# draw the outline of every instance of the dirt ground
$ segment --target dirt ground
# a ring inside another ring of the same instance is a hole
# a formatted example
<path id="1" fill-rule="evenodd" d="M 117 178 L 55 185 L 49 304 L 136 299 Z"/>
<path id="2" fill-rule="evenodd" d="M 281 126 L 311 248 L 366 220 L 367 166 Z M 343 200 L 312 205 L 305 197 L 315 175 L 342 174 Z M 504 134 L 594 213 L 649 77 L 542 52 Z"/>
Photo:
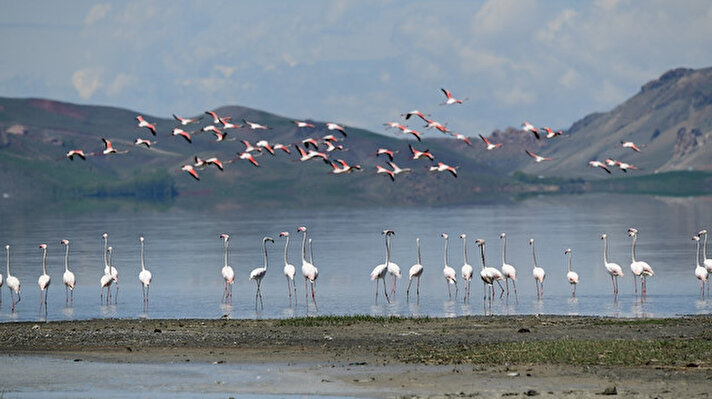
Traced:
<path id="1" fill-rule="evenodd" d="M 608 394 L 630 397 L 709 397 L 712 393 L 712 319 L 706 316 L 647 320 L 551 316 L 525 316 L 521 317 L 469 317 L 445 319 L 327 318 L 271 320 L 99 320 L 35 323 L 0 323 L 0 353 L 11 355 L 44 355 L 63 358 L 125 363 L 207 362 L 211 363 L 280 364 L 302 368 L 321 377 L 314 384 L 295 393 L 324 393 L 382 397 L 497 397 L 510 396 L 597 397 Z M 641 341 L 644 345 L 662 345 L 662 351 L 617 354 L 610 352 L 634 350 Z M 592 358 L 577 354 L 575 348 L 579 343 L 601 353 Z M 536 355 L 517 353 L 518 348 L 536 348 L 540 346 L 552 348 Z M 563 343 L 573 354 L 562 357 L 555 343 Z M 606 349 L 611 342 L 617 344 L 613 350 Z"/>

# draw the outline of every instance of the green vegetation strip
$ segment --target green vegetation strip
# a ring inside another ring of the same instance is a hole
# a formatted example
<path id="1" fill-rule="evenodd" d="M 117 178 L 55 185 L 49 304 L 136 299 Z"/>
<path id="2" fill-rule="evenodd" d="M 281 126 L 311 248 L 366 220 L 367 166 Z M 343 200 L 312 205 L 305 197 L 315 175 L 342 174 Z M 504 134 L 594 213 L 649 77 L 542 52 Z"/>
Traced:
<path id="1" fill-rule="evenodd" d="M 347 316 L 331 316 L 303 317 L 277 320 L 277 325 L 287 327 L 314 327 L 340 325 L 348 325 L 356 323 L 375 323 L 379 324 L 396 323 L 400 323 L 405 321 L 409 321 L 418 323 L 427 322 L 432 319 L 425 317 L 413 318 L 409 317 L 387 316 L 353 315 Z"/>
<path id="2" fill-rule="evenodd" d="M 454 347 L 423 345 L 398 355 L 399 360 L 406 362 L 432 364 L 480 364 L 495 365 L 508 363 L 515 364 L 599 365 L 614 366 L 641 366 L 645 365 L 690 366 L 712 365 L 712 340 L 581 340 L 565 339 L 553 341 L 516 342 L 473 346 L 469 345 L 461 345 Z"/>

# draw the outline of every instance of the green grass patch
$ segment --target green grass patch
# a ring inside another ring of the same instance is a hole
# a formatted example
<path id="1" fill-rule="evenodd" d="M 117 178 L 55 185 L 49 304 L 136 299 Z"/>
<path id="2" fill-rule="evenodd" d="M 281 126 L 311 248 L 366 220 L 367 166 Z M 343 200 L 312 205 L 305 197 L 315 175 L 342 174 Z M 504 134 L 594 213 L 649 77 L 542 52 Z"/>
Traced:
<path id="1" fill-rule="evenodd" d="M 348 316 L 329 316 L 303 317 L 278 320 L 277 323 L 280 326 L 307 327 L 332 326 L 337 325 L 349 325 L 359 323 L 373 323 L 377 324 L 400 323 L 405 321 L 426 322 L 431 320 L 427 317 L 417 318 L 413 318 L 393 316 L 381 316 L 359 315 L 350 315 Z"/>

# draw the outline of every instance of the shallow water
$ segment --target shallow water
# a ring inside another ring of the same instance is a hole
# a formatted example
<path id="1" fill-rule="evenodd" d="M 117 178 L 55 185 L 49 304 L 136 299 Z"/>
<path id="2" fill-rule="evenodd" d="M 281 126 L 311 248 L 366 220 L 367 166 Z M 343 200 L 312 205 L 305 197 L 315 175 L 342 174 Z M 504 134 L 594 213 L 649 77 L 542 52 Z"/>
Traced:
<path id="1" fill-rule="evenodd" d="M 47 320 L 65 320 L 99 318 L 278 318 L 319 314 L 345 315 L 350 314 L 444 316 L 491 314 L 554 314 L 655 317 L 711 313 L 712 301 L 700 297 L 698 282 L 694 276 L 695 245 L 690 237 L 701 228 L 712 228 L 712 198 L 662 198 L 631 196 L 591 195 L 534 198 L 518 204 L 463 207 L 239 211 L 220 213 L 190 213 L 176 210 L 162 213 L 88 213 L 70 216 L 52 215 L 11 217 L 0 225 L 0 243 L 11 244 L 12 273 L 22 281 L 22 300 L 11 314 L 9 290 L 3 286 L 0 321 L 45 320 L 39 309 L 39 289 L 36 282 L 41 272 L 40 242 L 49 244 L 49 273 L 52 277 Z M 481 265 L 474 238 L 485 238 L 487 264 L 498 268 L 501 263 L 501 232 L 508 233 L 507 258 L 518 270 L 518 300 L 495 299 L 491 305 L 484 301 L 482 282 L 476 277 Z M 461 233 L 467 233 L 469 262 L 475 269 L 470 304 L 463 304 L 461 286 L 456 300 L 449 300 L 443 276 L 443 231 L 450 235 L 449 263 L 459 272 L 463 259 Z M 387 227 L 394 230 L 392 261 L 400 265 L 404 277 L 398 281 L 396 301 L 386 305 L 382 293 L 374 304 L 375 283 L 368 278 L 373 267 L 385 260 L 385 246 L 380 232 Z M 315 262 L 320 272 L 317 284 L 318 311 L 306 305 L 303 279 L 300 274 L 301 235 L 295 229 L 306 224 L 313 239 Z M 117 305 L 103 306 L 99 302 L 99 279 L 103 273 L 101 234 L 108 231 L 120 282 Z M 632 225 L 640 230 L 637 257 L 651 264 L 656 275 L 648 280 L 648 293 L 645 302 L 635 295 L 629 266 L 631 240 L 625 232 Z M 230 261 L 237 274 L 233 305 L 221 305 L 223 242 L 218 236 L 223 232 L 231 234 Z M 424 270 L 420 300 L 406 301 L 407 271 L 415 261 L 415 237 L 421 237 Z M 251 269 L 263 265 L 262 236 L 274 236 L 276 243 L 269 246 L 270 268 L 262 284 L 264 308 L 255 310 L 255 282 L 247 280 Z M 297 304 L 290 306 L 285 277 L 282 273 L 284 240 L 278 237 L 281 231 L 291 232 L 289 262 L 297 266 Z M 59 240 L 65 238 L 71 241 L 70 266 L 78 278 L 74 306 L 66 306 L 62 280 L 64 249 Z M 601 234 L 609 235 L 609 260 L 620 264 L 625 272 L 617 302 L 613 301 L 610 278 L 603 267 Z M 144 310 L 139 280 L 139 234 L 146 237 L 146 264 L 153 274 L 149 307 Z M 547 273 L 544 298 L 536 301 L 529 238 L 535 238 L 537 260 Z M 566 276 L 567 258 L 563 251 L 572 247 L 574 268 L 582 278 L 573 300 Z"/>

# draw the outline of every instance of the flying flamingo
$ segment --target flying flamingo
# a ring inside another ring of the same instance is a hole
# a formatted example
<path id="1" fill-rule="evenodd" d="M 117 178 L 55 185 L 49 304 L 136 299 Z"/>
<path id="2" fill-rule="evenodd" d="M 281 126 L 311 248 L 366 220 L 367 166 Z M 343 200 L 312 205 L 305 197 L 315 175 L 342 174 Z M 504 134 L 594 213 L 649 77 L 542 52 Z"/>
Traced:
<path id="1" fill-rule="evenodd" d="M 186 164 L 181 167 L 181 170 L 186 172 L 190 174 L 193 178 L 199 181 L 200 180 L 199 176 L 197 172 L 192 165 Z"/>
<path id="2" fill-rule="evenodd" d="M 301 269 L 305 279 L 305 292 L 307 304 L 308 304 L 308 298 L 307 279 L 311 284 L 311 289 L 312 297 L 315 307 L 317 306 L 315 298 L 315 283 L 318 276 L 318 270 L 313 263 L 307 262 L 306 257 L 306 250 L 307 228 L 304 226 L 300 226 L 296 231 L 304 233 L 302 245 L 302 267 Z"/>
<path id="3" fill-rule="evenodd" d="M 47 244 L 40 244 L 39 248 L 43 250 L 42 267 L 43 272 L 40 276 L 38 280 L 38 284 L 40 288 L 40 313 L 41 313 L 43 302 L 44 302 L 45 315 L 47 313 L 47 299 L 48 289 L 50 285 L 51 281 L 51 277 L 47 273 L 46 259 L 47 259 Z"/>
<path id="4" fill-rule="evenodd" d="M 204 161 L 205 164 L 208 165 L 213 165 L 217 167 L 220 171 L 223 171 L 224 169 L 223 163 L 216 157 L 212 157 L 205 160 Z"/>
<path id="5" fill-rule="evenodd" d="M 708 273 L 705 267 L 701 266 L 699 262 L 700 248 L 700 239 L 698 235 L 696 235 L 691 238 L 696 242 L 697 246 L 696 253 L 696 262 L 695 275 L 700 282 L 700 293 L 703 298 L 704 296 L 704 287 L 706 281 L 709 285 L 708 278 Z"/>
<path id="6" fill-rule="evenodd" d="M 461 275 L 463 279 L 464 283 L 464 291 L 465 289 L 464 302 L 466 303 L 470 297 L 471 289 L 471 281 L 473 273 L 473 267 L 469 264 L 467 254 L 467 238 L 466 234 L 461 234 L 460 237 L 463 241 L 463 249 L 464 263 L 461 269 Z"/>
<path id="7" fill-rule="evenodd" d="M 460 140 L 464 142 L 469 146 L 472 146 L 470 139 L 462 134 L 458 133 L 451 133 L 451 134 L 455 139 Z"/>
<path id="8" fill-rule="evenodd" d="M 468 98 L 460 99 L 454 98 L 451 92 L 450 91 L 443 88 L 441 88 L 441 90 L 445 95 L 447 100 L 439 105 L 443 105 L 462 104 L 464 100 L 465 101 L 469 99 Z"/>
<path id="9" fill-rule="evenodd" d="M 457 177 L 457 167 L 453 167 L 442 162 L 438 162 L 437 166 L 432 166 L 428 169 L 432 172 L 448 172 L 452 174 L 456 179 Z"/>
<path id="10" fill-rule="evenodd" d="M 617 300 L 618 288 L 617 278 L 624 276 L 622 269 L 619 264 L 613 263 L 609 263 L 607 256 L 607 234 L 602 234 L 601 237 L 604 243 L 604 265 L 607 271 L 610 275 L 612 280 L 613 288 L 614 300 Z"/>
<path id="11" fill-rule="evenodd" d="M 243 119 L 243 122 L 248 125 L 251 130 L 264 130 L 271 129 L 271 128 L 264 125 L 262 125 L 258 123 L 248 121 L 245 119 Z"/>
<path id="12" fill-rule="evenodd" d="M 698 236 L 701 237 L 704 235 L 704 242 L 702 246 L 703 250 L 703 264 L 706 269 L 708 273 L 712 273 L 712 259 L 707 258 L 706 245 L 707 247 L 707 235 L 708 233 L 706 229 L 699 232 L 698 231 Z M 708 285 L 708 297 L 709 295 L 709 283 Z M 0 288 L 1 286 L 1 280 L 0 282 Z"/>
<path id="13" fill-rule="evenodd" d="M 279 143 L 275 143 L 273 146 L 273 149 L 276 150 L 281 150 L 287 153 L 287 154 L 291 154 L 291 152 L 289 148 L 283 144 Z"/>
<path id="14" fill-rule="evenodd" d="M 255 280 L 257 287 L 255 299 L 255 308 L 257 308 L 257 300 L 259 296 L 259 298 L 261 307 L 263 308 L 263 303 L 261 291 L 261 282 L 266 274 L 268 267 L 268 254 L 266 244 L 268 241 L 274 243 L 274 239 L 270 237 L 264 237 L 263 240 L 264 262 L 264 266 L 256 268 L 251 271 L 249 279 L 251 280 Z"/>
<path id="15" fill-rule="evenodd" d="M 379 165 L 376 166 L 377 169 L 376 174 L 383 174 L 387 176 L 393 181 L 395 180 L 395 173 L 391 170 L 389 170 Z"/>
<path id="16" fill-rule="evenodd" d="M 481 134 L 479 134 L 479 137 L 482 139 L 486 146 L 486 150 L 490 151 L 500 147 L 504 144 L 501 143 L 493 144 L 485 137 Z"/>
<path id="17" fill-rule="evenodd" d="M 455 296 L 457 297 L 458 289 L 456 274 L 456 271 L 452 267 L 448 265 L 448 251 L 449 237 L 445 232 L 440 235 L 445 239 L 444 250 L 444 265 L 443 272 L 448 290 L 449 297 L 450 301 L 452 297 L 451 294 L 450 285 L 454 284 L 456 288 Z"/>
<path id="18" fill-rule="evenodd" d="M 512 280 L 516 299 L 518 302 L 518 295 L 516 285 L 516 270 L 514 266 L 507 263 L 506 258 L 506 234 L 501 232 L 500 237 L 503 241 L 502 254 L 502 261 L 501 272 L 505 279 L 506 290 L 507 298 L 509 295 L 508 281 L 511 279 Z"/>
<path id="19" fill-rule="evenodd" d="M 343 126 L 340 125 L 332 122 L 327 122 L 326 125 L 327 129 L 331 131 L 338 131 L 345 137 L 347 137 L 347 135 Z"/>
<path id="20" fill-rule="evenodd" d="M 414 110 L 400 115 L 405 117 L 406 121 L 407 120 L 414 115 L 420 117 L 423 121 L 428 122 L 428 120 L 427 116 L 431 116 L 429 115 L 424 114 L 418 110 Z"/>
<path id="21" fill-rule="evenodd" d="M 259 152 L 261 152 L 261 149 L 252 145 L 248 140 L 240 140 L 245 146 L 244 153 Z"/>
<path id="22" fill-rule="evenodd" d="M 215 126 L 213 125 L 208 125 L 203 127 L 199 130 L 194 132 L 194 134 L 198 134 L 200 132 L 211 132 L 217 136 L 222 136 L 224 140 L 224 136 L 228 133 L 222 131 Z M 222 139 L 221 139 L 217 141 L 222 141 Z"/>
<path id="23" fill-rule="evenodd" d="M 141 246 L 141 271 L 138 276 L 140 281 L 142 285 L 143 299 L 144 305 L 148 305 L 149 299 L 149 289 L 152 278 L 151 272 L 145 268 L 145 257 L 144 253 L 145 241 L 143 235 L 139 238 Z"/>
<path id="24" fill-rule="evenodd" d="M 137 146 L 144 145 L 148 148 L 152 147 L 150 146 L 156 143 L 154 142 L 156 141 L 152 142 L 152 141 L 139 138 L 136 138 L 134 142 L 134 145 Z"/>
<path id="25" fill-rule="evenodd" d="M 83 150 L 77 149 L 75 150 L 71 150 L 66 153 L 66 157 L 70 159 L 69 160 L 73 161 L 74 160 L 74 156 L 76 156 L 82 159 L 82 160 L 86 160 L 86 156 L 89 155 L 83 152 Z"/>
<path id="26" fill-rule="evenodd" d="M 331 141 L 327 141 L 323 142 L 325 143 L 327 147 L 326 152 L 332 152 L 336 150 L 342 151 L 346 151 L 343 145 L 339 145 L 335 146 Z"/>
<path id="27" fill-rule="evenodd" d="M 248 160 L 251 163 L 256 167 L 259 167 L 259 164 L 255 159 L 251 153 L 248 152 L 238 153 L 238 159 L 244 160 Z"/>
<path id="28" fill-rule="evenodd" d="M 636 152 L 641 152 L 640 148 L 632 141 L 620 141 L 622 147 L 625 148 L 630 148 Z"/>
<path id="29" fill-rule="evenodd" d="M 122 151 L 117 151 L 117 150 L 113 148 L 111 141 L 105 138 L 102 138 L 105 147 L 101 155 L 118 154 L 123 154 L 128 153 L 128 150 Z"/>
<path id="30" fill-rule="evenodd" d="M 243 126 L 242 125 L 229 122 L 229 119 L 221 119 L 220 122 L 222 125 L 223 129 L 231 129 L 240 128 Z"/>
<path id="31" fill-rule="evenodd" d="M 420 244 L 420 239 L 416 238 L 417 255 L 417 259 L 416 263 L 409 269 L 409 284 L 407 290 L 407 300 L 409 297 L 409 291 L 414 277 L 417 277 L 418 281 L 416 287 L 417 299 L 419 303 L 419 292 L 420 280 L 424 269 L 421 261 Z"/>
<path id="32" fill-rule="evenodd" d="M 190 125 L 188 124 L 198 123 L 202 118 L 202 116 L 198 118 L 184 118 L 180 117 L 175 114 L 172 114 L 173 118 L 177 120 L 183 126 Z"/>
<path id="33" fill-rule="evenodd" d="M 539 129 L 536 128 L 528 122 L 526 121 L 522 123 L 522 130 L 526 132 L 530 132 L 534 134 L 537 140 L 541 138 L 539 133 Z"/>
<path id="34" fill-rule="evenodd" d="M 404 126 L 397 122 L 396 122 L 390 121 L 392 122 L 388 122 L 384 123 L 384 126 L 386 126 L 386 128 L 392 128 L 401 129 L 406 128 Z"/>
<path id="35" fill-rule="evenodd" d="M 544 157 L 531 152 L 529 150 L 525 149 L 525 153 L 527 154 L 534 159 L 536 163 L 540 163 L 544 161 L 551 161 L 552 159 L 548 157 Z"/>
<path id="36" fill-rule="evenodd" d="M 376 280 L 375 301 L 377 305 L 378 289 L 378 281 L 381 280 L 383 281 L 384 294 L 388 303 L 390 303 L 388 292 L 386 286 L 386 279 L 385 277 L 388 271 L 388 266 L 390 262 L 390 255 L 389 236 L 396 234 L 391 230 L 383 230 L 381 234 L 384 235 L 385 240 L 386 252 L 386 259 L 385 263 L 380 264 L 375 267 L 372 271 L 370 275 L 371 280 Z"/>
<path id="37" fill-rule="evenodd" d="M 422 133 L 419 132 L 413 129 L 408 128 L 407 126 L 402 126 L 402 125 L 398 127 L 404 135 L 405 134 L 410 134 L 414 136 L 419 142 L 422 141 Z"/>
<path id="38" fill-rule="evenodd" d="M 611 174 L 611 172 L 608 168 L 605 163 L 599 161 L 593 160 L 595 161 L 589 161 L 588 164 L 591 167 L 598 167 L 600 168 L 609 174 Z"/>
<path id="39" fill-rule="evenodd" d="M 221 302 L 226 303 L 231 303 L 232 299 L 232 289 L 234 282 L 234 276 L 235 276 L 233 268 L 228 264 L 229 244 L 229 238 L 230 238 L 228 234 L 223 233 L 218 236 L 224 240 L 224 265 L 221 270 L 221 274 L 224 280 L 224 290 Z"/>
<path id="40" fill-rule="evenodd" d="M 220 123 L 224 120 L 229 120 L 232 118 L 230 117 L 226 117 L 222 118 L 218 116 L 216 112 L 212 111 L 207 111 L 204 113 L 213 117 L 213 123 L 216 124 Z"/>
<path id="41" fill-rule="evenodd" d="M 73 293 L 76 283 L 75 274 L 69 270 L 69 240 L 63 239 L 60 244 L 64 244 L 66 248 L 65 255 L 65 270 L 63 274 L 63 281 L 65 285 L 65 304 L 69 302 L 69 291 L 71 291 L 71 302 L 73 305 Z"/>
<path id="42" fill-rule="evenodd" d="M 295 121 L 291 121 L 299 128 L 313 128 L 316 126 L 312 124 L 304 121 L 293 120 Z"/>
<path id="43" fill-rule="evenodd" d="M 294 146 L 300 154 L 300 158 L 299 161 L 304 162 L 313 159 L 317 158 L 321 158 L 325 163 L 328 163 L 328 156 L 324 153 L 313 150 L 310 150 L 307 152 L 296 144 Z"/>
<path id="44" fill-rule="evenodd" d="M 140 115 L 139 115 L 135 118 L 138 122 L 138 126 L 139 128 L 144 127 L 148 128 L 155 137 L 156 133 L 156 130 L 155 125 L 148 122 Z"/>
<path id="45" fill-rule="evenodd" d="M 535 280 L 536 287 L 537 293 L 537 298 L 542 300 L 544 292 L 544 288 L 545 272 L 543 268 L 539 267 L 536 260 L 534 244 L 534 239 L 532 238 L 528 241 L 532 249 L 533 265 L 533 276 Z"/>
<path id="46" fill-rule="evenodd" d="M 542 130 L 544 130 L 546 133 L 545 138 L 550 139 L 555 138 L 553 137 L 559 136 L 563 134 L 563 132 L 562 130 L 554 131 L 550 128 L 548 127 L 543 127 Z"/>
<path id="47" fill-rule="evenodd" d="M 335 162 L 329 161 L 332 166 L 332 171 L 331 171 L 327 173 L 334 174 L 341 174 L 350 172 L 350 167 L 342 160 L 337 160 L 341 165 L 341 167 L 338 167 Z"/>
<path id="48" fill-rule="evenodd" d="M 393 170 L 393 174 L 396 175 L 400 174 L 401 173 L 408 173 L 412 171 L 411 168 L 401 168 L 397 166 L 394 162 L 388 161 L 387 163 Z"/>
<path id="49" fill-rule="evenodd" d="M 572 270 L 572 251 L 569 247 L 564 253 L 568 255 L 568 271 L 566 276 L 572 288 L 572 297 L 575 297 L 575 293 L 576 287 L 579 281 L 579 277 L 577 273 Z"/>
<path id="50" fill-rule="evenodd" d="M 424 127 L 428 128 L 432 128 L 436 129 L 442 133 L 449 133 L 450 131 L 446 126 L 446 124 L 441 123 L 437 121 L 433 120 L 425 119 L 426 123 L 427 123 Z"/>
<path id="51" fill-rule="evenodd" d="M 180 128 L 174 128 L 172 132 L 172 136 L 180 136 L 184 138 L 188 143 L 192 143 L 192 141 L 190 133 Z"/>
<path id="52" fill-rule="evenodd" d="M 318 150 L 319 145 L 316 139 L 312 138 L 307 138 L 301 141 L 304 146 L 307 150 L 310 144 L 315 148 L 313 149 Z"/>
<path id="53" fill-rule="evenodd" d="M 628 228 L 628 235 L 633 238 L 631 256 L 632 254 L 632 261 L 630 267 L 633 274 L 634 282 L 635 293 L 637 296 L 637 285 L 636 276 L 642 276 L 641 285 L 641 295 L 645 296 L 647 290 L 646 281 L 646 277 L 655 275 L 651 266 L 646 262 L 637 260 L 635 254 L 635 250 L 637 242 L 638 236 L 638 230 L 634 228 Z"/>
<path id="54" fill-rule="evenodd" d="M 627 173 L 628 170 L 636 170 L 638 169 L 635 165 L 619 161 L 616 161 L 616 165 L 618 166 L 620 170 Z"/>
<path id="55" fill-rule="evenodd" d="M 274 149 L 269 143 L 267 140 L 258 140 L 255 145 L 259 150 L 263 149 L 270 153 L 270 154 L 274 156 L 275 154 Z"/>
<path id="56" fill-rule="evenodd" d="M 7 261 L 6 276 L 6 283 L 11 295 L 12 307 L 11 311 L 14 313 L 16 304 L 20 302 L 21 300 L 20 290 L 21 284 L 17 277 L 11 275 L 10 270 L 10 245 L 5 245 Z M 17 301 L 15 301 L 13 293 L 17 295 Z"/>
<path id="57" fill-rule="evenodd" d="M 296 285 L 294 281 L 295 274 L 296 270 L 294 265 L 290 264 L 288 261 L 288 249 L 290 237 L 288 232 L 281 232 L 279 236 L 282 237 L 286 237 L 284 252 L 284 265 L 283 272 L 287 280 L 287 284 L 290 301 L 290 306 L 292 302 L 292 286 L 294 291 L 294 299 L 296 304 Z M 289 285 L 291 281 L 291 286 Z"/>
<path id="58" fill-rule="evenodd" d="M 398 152 L 399 151 L 395 151 L 384 148 L 378 148 L 376 154 L 376 156 L 385 155 L 389 158 L 390 161 L 393 161 L 394 157 L 394 154 Z"/>
<path id="59" fill-rule="evenodd" d="M 431 160 L 431 161 L 435 159 L 434 158 L 433 154 L 429 152 L 429 149 L 422 151 L 417 150 L 414 148 L 409 143 L 409 148 L 412 154 L 413 154 L 412 159 L 416 160 L 425 157 Z"/>

